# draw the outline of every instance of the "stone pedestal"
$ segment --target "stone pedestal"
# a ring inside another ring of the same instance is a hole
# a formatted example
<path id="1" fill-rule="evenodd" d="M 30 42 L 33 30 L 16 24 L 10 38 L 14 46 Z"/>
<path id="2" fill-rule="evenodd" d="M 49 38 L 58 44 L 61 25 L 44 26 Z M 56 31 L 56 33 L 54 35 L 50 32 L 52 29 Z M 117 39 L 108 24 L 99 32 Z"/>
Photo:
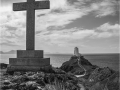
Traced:
<path id="1" fill-rule="evenodd" d="M 17 53 L 17 58 L 10 58 L 9 61 L 8 71 L 36 71 L 40 70 L 41 67 L 48 66 L 50 65 L 50 58 L 43 58 L 43 50 L 18 50 Z"/>

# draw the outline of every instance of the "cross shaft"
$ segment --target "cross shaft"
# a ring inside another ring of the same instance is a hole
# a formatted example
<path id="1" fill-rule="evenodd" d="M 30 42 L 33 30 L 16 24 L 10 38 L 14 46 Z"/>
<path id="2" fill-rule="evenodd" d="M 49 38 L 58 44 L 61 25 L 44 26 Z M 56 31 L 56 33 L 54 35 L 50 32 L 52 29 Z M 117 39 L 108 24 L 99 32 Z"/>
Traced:
<path id="1" fill-rule="evenodd" d="M 27 0 L 27 2 L 22 3 L 24 2 L 20 3 L 14 3 L 13 5 L 13 9 L 14 11 L 18 11 L 27 10 L 27 14 L 26 23 L 27 27 L 26 25 L 26 50 L 34 50 L 35 48 L 35 10 L 40 9 L 49 9 L 50 8 L 50 4 L 49 3 L 51 2 L 47 1 L 39 1 L 31 0 Z"/>

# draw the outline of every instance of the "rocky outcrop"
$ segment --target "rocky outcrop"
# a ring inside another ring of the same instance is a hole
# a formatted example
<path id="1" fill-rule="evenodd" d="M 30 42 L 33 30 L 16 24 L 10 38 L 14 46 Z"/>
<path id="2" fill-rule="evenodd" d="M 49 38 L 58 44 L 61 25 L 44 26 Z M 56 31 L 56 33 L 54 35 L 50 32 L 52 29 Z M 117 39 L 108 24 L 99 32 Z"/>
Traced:
<path id="1" fill-rule="evenodd" d="M 87 82 L 86 81 L 86 85 L 91 86 L 98 82 L 100 82 L 106 80 L 107 80 L 107 78 L 111 76 L 111 75 L 115 73 L 109 68 L 107 67 L 103 68 L 96 68 L 90 75 Z"/>
<path id="2" fill-rule="evenodd" d="M 75 74 L 80 74 L 84 73 L 84 72 L 83 68 L 80 68 L 78 64 L 78 58 L 77 56 L 72 56 L 69 61 L 64 62 L 60 68 L 61 69 L 67 72 Z M 94 65 L 93 65 L 86 59 L 82 56 L 80 56 L 81 61 L 79 61 L 79 63 L 88 71 L 86 72 L 90 72 L 96 68 L 98 67 Z"/>
<path id="3" fill-rule="evenodd" d="M 90 75 L 88 79 L 85 83 L 85 87 L 89 89 L 87 90 L 119 90 L 119 76 L 118 72 L 111 69 L 107 67 L 103 68 L 98 68 L 93 71 Z"/>

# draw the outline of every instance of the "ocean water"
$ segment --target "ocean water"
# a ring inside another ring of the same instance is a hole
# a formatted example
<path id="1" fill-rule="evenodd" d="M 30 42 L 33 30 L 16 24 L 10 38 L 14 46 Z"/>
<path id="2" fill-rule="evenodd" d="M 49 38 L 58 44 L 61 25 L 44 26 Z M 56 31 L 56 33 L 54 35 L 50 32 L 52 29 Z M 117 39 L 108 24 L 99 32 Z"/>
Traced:
<path id="1" fill-rule="evenodd" d="M 94 65 L 97 65 L 101 67 L 109 67 L 113 69 L 118 71 L 119 70 L 120 70 L 119 64 L 120 66 L 119 60 L 120 62 L 119 58 L 120 54 L 83 54 L 84 57 L 88 60 Z M 68 61 L 71 57 L 73 55 L 67 54 L 45 54 L 44 57 L 46 58 L 50 58 L 50 62 L 52 66 L 53 65 L 55 67 L 60 67 L 61 66 L 63 62 Z M 0 63 L 9 63 L 9 58 L 16 58 L 16 54 L 0 54 Z"/>

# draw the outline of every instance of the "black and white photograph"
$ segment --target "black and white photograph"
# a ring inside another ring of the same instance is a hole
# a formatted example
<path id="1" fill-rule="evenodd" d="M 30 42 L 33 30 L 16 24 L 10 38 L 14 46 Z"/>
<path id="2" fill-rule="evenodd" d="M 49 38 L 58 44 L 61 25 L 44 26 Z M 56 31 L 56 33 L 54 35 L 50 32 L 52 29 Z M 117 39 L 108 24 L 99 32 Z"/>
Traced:
<path id="1" fill-rule="evenodd" d="M 120 44 L 120 25 L 119 21 L 120 13 L 120 0 L 0 0 L 0 90 L 120 90 Z"/>

